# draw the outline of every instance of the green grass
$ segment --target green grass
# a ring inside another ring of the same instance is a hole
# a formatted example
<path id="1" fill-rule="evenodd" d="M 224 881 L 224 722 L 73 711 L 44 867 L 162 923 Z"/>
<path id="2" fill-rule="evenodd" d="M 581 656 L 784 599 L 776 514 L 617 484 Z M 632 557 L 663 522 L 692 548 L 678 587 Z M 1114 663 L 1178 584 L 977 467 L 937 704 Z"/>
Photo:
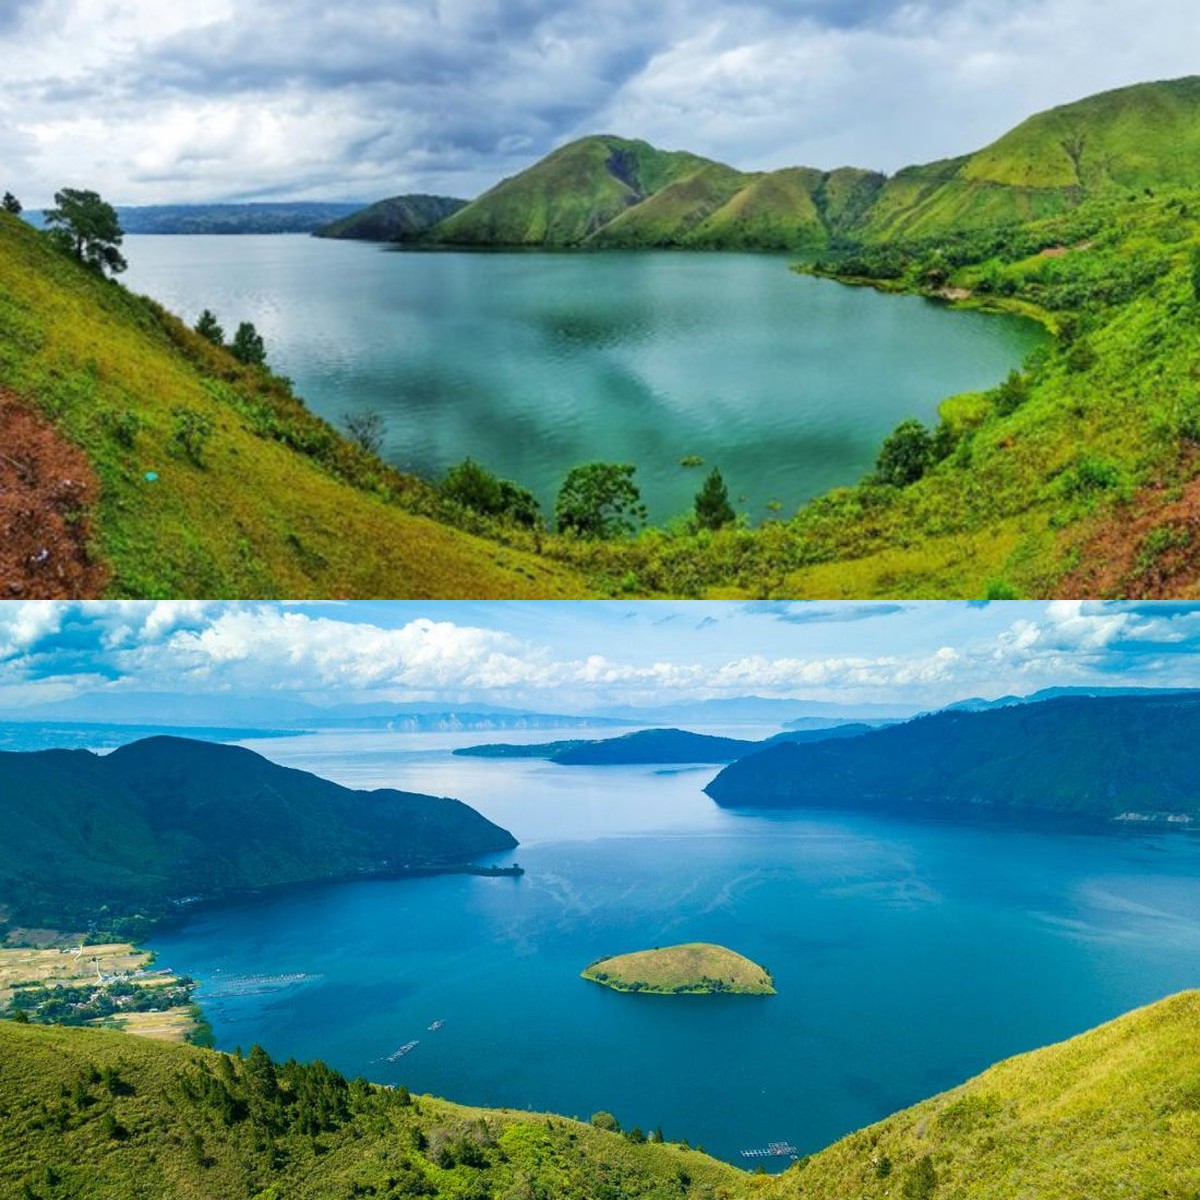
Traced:
<path id="1" fill-rule="evenodd" d="M 111 594 L 126 597 L 548 596 L 585 594 L 590 590 L 580 576 L 527 552 L 463 532 L 426 515 L 439 513 L 432 489 L 350 445 L 294 397 L 285 382 L 259 369 L 243 367 L 155 305 L 76 265 L 16 218 L 0 213 L 0 385 L 38 408 L 87 453 L 100 479 L 95 552 L 111 568 Z M 184 414 L 195 414 L 214 429 L 197 464 L 181 448 L 174 433 Z"/>
<path id="2" fill-rule="evenodd" d="M 1089 1200 L 1121 1196 L 1189 1200 L 1200 1192 L 1200 993 L 1190 991 L 1132 1013 L 1070 1041 L 1002 1062 L 962 1086 L 854 1134 L 783 1176 L 778 1195 L 802 1200 L 831 1200 L 835 1197 L 978 1200 Z"/>
<path id="3" fill-rule="evenodd" d="M 632 205 L 678 181 L 718 164 L 685 152 L 663 152 L 643 142 L 598 135 L 570 143 L 514 177 L 508 178 L 433 229 L 430 239 L 446 244 L 511 246 L 540 245 L 555 247 L 578 245 Z"/>
<path id="4" fill-rule="evenodd" d="M 863 1129 L 775 1177 L 749 1175 L 678 1144 L 644 1141 L 561 1117 L 466 1107 L 346 1080 L 320 1065 L 272 1064 L 261 1054 L 238 1057 L 106 1031 L 0 1024 L 0 1198 L 119 1200 L 168 1195 L 179 1200 L 335 1200 L 359 1196 L 429 1196 L 453 1200 L 786 1200 L 1086 1200 L 1119 1196 L 1191 1200 L 1200 1189 L 1200 992 L 1184 992 L 1060 1044 L 1009 1059 L 956 1088 Z M 823 1082 L 797 1076 L 797 1086 L 820 1089 Z"/>
<path id="5" fill-rule="evenodd" d="M 771 995 L 776 993 L 770 974 L 764 969 L 741 955 L 722 946 L 706 943 L 690 943 L 618 955 L 599 960 L 582 971 L 583 978 L 618 991 L 658 994 L 700 994 L 731 993 L 753 995 Z"/>

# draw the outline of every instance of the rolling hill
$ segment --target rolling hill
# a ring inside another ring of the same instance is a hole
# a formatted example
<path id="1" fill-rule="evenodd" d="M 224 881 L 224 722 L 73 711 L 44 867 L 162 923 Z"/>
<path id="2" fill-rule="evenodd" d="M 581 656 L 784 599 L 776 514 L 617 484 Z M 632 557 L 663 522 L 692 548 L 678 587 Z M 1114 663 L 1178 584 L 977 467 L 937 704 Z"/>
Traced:
<path id="1" fill-rule="evenodd" d="M 130 917 L 161 918 L 181 899 L 220 896 L 243 890 L 351 876 L 466 863 L 478 855 L 508 850 L 517 844 L 510 834 L 458 801 L 393 790 L 354 791 L 305 772 L 281 767 L 246 749 L 173 737 L 154 737 L 126 745 L 103 757 L 81 749 L 0 754 L 0 820 L 6 832 L 0 844 L 0 908 L 7 923 L 69 929 L 112 926 Z"/>
<path id="2" fill-rule="evenodd" d="M 430 240 L 447 244 L 505 246 L 537 245 L 555 247 L 576 246 L 627 209 L 668 186 L 717 165 L 690 153 L 661 151 L 644 142 L 608 136 L 592 136 L 565 145 L 517 176 L 505 180 L 430 231 Z"/>
<path id="3" fill-rule="evenodd" d="M 386 242 L 400 242 L 412 239 L 455 213 L 466 205 L 466 201 L 447 197 L 413 194 L 384 199 L 366 208 L 343 215 L 316 229 L 316 236 L 327 238 L 364 240 Z"/>
<path id="4" fill-rule="evenodd" d="M 674 1143 L 644 1142 L 573 1120 L 523 1112 L 469 1108 L 343 1078 L 322 1064 L 273 1064 L 257 1047 L 243 1058 L 101 1030 L 0 1023 L 0 1195 L 120 1200 L 143 1195 L 170 1195 L 181 1200 L 267 1200 L 365 1196 L 493 1197 L 552 1196 L 557 1200 L 848 1200 L 1012 1200 L 1152 1196 L 1183 1200 L 1200 1190 L 1196 1064 L 1200 1056 L 1200 992 L 1175 995 L 1064 1042 L 1006 1060 L 954 1089 L 860 1130 L 775 1177 L 751 1175 Z"/>
<path id="5" fill-rule="evenodd" d="M 154 304 L 91 272 L 57 251 L 21 219 L 0 212 L 0 428 L 6 411 L 22 419 L 5 433 L 8 458 L 0 460 L 0 498 L 17 497 L 12 539 L 23 548 L 10 565 L 0 544 L 0 566 L 11 595 L 113 595 L 125 597 L 539 596 L 584 594 L 591 589 L 575 572 L 488 537 L 472 535 L 447 523 L 434 490 L 351 444 L 304 406 L 284 380 L 260 368 L 244 366 Z M 33 531 L 53 515 L 77 536 L 35 544 Z M 80 559 L 101 566 L 76 586 L 59 583 Z M 61 444 L 44 446 L 50 428 Z M 64 491 L 63 478 L 84 482 Z"/>
<path id="6" fill-rule="evenodd" d="M 957 808 L 965 811 L 1058 816 L 1107 822 L 1127 814 L 1132 819 L 1168 821 L 1184 827 L 1200 820 L 1200 785 L 1193 748 L 1200 735 L 1200 697 L 1187 695 L 1068 697 L 975 712 L 948 710 L 849 739 L 776 746 L 727 766 L 704 790 L 721 805 L 731 807 L 898 809 L 913 805 Z"/>
<path id="7" fill-rule="evenodd" d="M 558 149 L 428 231 L 427 240 L 452 244 L 507 246 L 671 247 L 816 251 L 835 241 L 891 241 L 1036 220 L 1068 212 L 1087 198 L 1200 182 L 1200 76 L 1117 89 L 1034 115 L 983 149 L 957 158 L 906 167 L 889 178 L 876 171 L 845 167 L 829 172 L 803 166 L 750 174 L 685 152 L 664 152 L 641 142 L 606 136 L 583 138 Z"/>
<path id="8" fill-rule="evenodd" d="M 1200 183 L 1200 76 L 1142 84 L 1106 92 L 1034 115 L 985 148 L 963 157 L 902 170 L 885 184 L 864 221 L 859 235 L 874 240 L 931 236 L 951 230 L 1024 222 L 1065 212 L 1089 197 Z"/>

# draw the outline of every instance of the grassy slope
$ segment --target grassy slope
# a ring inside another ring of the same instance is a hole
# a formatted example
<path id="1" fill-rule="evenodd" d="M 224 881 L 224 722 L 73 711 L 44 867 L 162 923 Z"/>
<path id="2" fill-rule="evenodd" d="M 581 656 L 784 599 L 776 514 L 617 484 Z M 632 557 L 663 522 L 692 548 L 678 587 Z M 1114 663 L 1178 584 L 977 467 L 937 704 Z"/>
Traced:
<path id="1" fill-rule="evenodd" d="M 1097 95 L 1032 116 L 987 147 L 964 158 L 912 168 L 897 174 L 884 188 L 873 211 L 867 215 L 862 232 L 875 238 L 928 236 L 950 229 L 1045 217 L 1068 209 L 1089 195 L 1200 183 L 1200 76 L 1164 82 L 1142 84 Z"/>
<path id="2" fill-rule="evenodd" d="M 900 1196 L 923 1200 L 1089 1200 L 1121 1196 L 1186 1200 L 1200 1193 L 1200 1071 L 1200 992 L 1187 992 L 1135 1012 L 1064 1043 L 1005 1061 L 960 1087 L 848 1137 L 782 1177 L 780 1198 L 873 1200 Z M 933 1185 L 930 1170 L 917 1164 L 929 1155 Z"/>
<path id="3" fill-rule="evenodd" d="M 107 1032 L 0 1024 L 0 1197 L 73 1197 L 118 1200 L 170 1196 L 178 1200 L 306 1200 L 335 1200 L 360 1195 L 401 1196 L 432 1195 L 457 1200 L 544 1198 L 624 1200 L 710 1200 L 742 1186 L 744 1174 L 704 1155 L 668 1144 L 633 1145 L 620 1135 L 557 1117 L 468 1108 L 426 1098 L 405 1106 L 393 1094 L 363 1087 L 350 1090 L 344 1114 L 336 1111 L 340 1090 L 329 1088 L 308 1110 L 328 1127 L 301 1133 L 295 1114 L 263 1100 L 245 1065 L 223 1055 Z M 250 1109 L 227 1125 L 220 1107 L 185 1092 L 184 1079 L 220 1095 L 218 1087 Z M 130 1093 L 113 1095 L 93 1074 L 112 1067 Z M 304 1081 L 313 1092 L 321 1080 L 311 1077 Z"/>
<path id="4" fill-rule="evenodd" d="M 675 1145 L 641 1144 L 562 1118 L 462 1107 L 427 1098 L 405 1107 L 395 1095 L 360 1087 L 342 1090 L 316 1070 L 283 1076 L 312 1099 L 303 1108 L 267 1104 L 245 1060 L 113 1033 L 0 1024 L 0 1197 L 75 1197 L 117 1200 L 168 1195 L 184 1200 L 315 1198 L 334 1200 L 355 1195 L 432 1195 L 459 1200 L 553 1197 L 557 1200 L 733 1200 L 753 1196 L 793 1200 L 1034 1200 L 1085 1200 L 1113 1196 L 1190 1200 L 1200 1189 L 1200 1075 L 1200 993 L 1187 991 L 1065 1042 L 1007 1060 L 961 1086 L 851 1135 L 776 1178 L 755 1177 Z M 240 1116 L 215 1102 L 224 1094 L 246 1106 Z M 118 1072 L 111 1089 L 100 1076 L 106 1067 Z"/>
<path id="5" fill-rule="evenodd" d="M 570 572 L 405 510 L 428 504 L 427 488 L 352 448 L 261 371 L 245 369 L 156 307 L 83 270 L 53 251 L 21 221 L 0 213 L 0 383 L 42 410 L 89 455 L 101 482 L 96 550 L 112 569 L 110 593 L 123 596 L 321 596 L 535 596 L 583 594 L 586 586 Z M 172 447 L 173 420 L 183 408 L 209 417 L 216 426 L 199 468 Z M 131 419 L 139 423 L 130 447 L 122 443 L 121 426 Z M 151 469 L 161 477 L 151 485 L 142 476 Z M 279 438 L 308 450 L 299 454 Z"/>
<path id="6" fill-rule="evenodd" d="M 632 991 L 668 994 L 683 992 L 705 993 L 717 990 L 711 981 L 721 981 L 721 991 L 740 994 L 763 995 L 776 994 L 770 975 L 761 967 L 743 956 L 722 946 L 706 943 L 690 943 L 603 958 L 582 971 L 582 977 L 619 991 Z"/>
<path id="7" fill-rule="evenodd" d="M 1016 230 L 1011 248 L 994 252 L 990 233 L 974 241 L 899 244 L 874 251 L 890 271 L 879 285 L 894 290 L 928 290 L 923 274 L 930 265 L 946 266 L 948 283 L 976 293 L 969 302 L 1029 313 L 1062 332 L 1028 363 L 1020 404 L 1007 409 L 1002 390 L 956 397 L 942 405 L 951 452 L 916 483 L 904 488 L 872 484 L 838 489 L 810 503 L 792 518 L 748 530 L 728 529 L 713 535 L 654 530 L 628 545 L 594 547 L 585 562 L 615 578 L 628 571 L 643 588 L 714 596 L 769 595 L 818 598 L 892 596 L 936 598 L 1060 594 L 1109 529 L 1142 512 L 1146 495 L 1175 495 L 1197 478 L 1200 413 L 1194 382 L 1200 373 L 1200 304 L 1192 284 L 1192 255 L 1200 249 L 1200 192 L 1177 188 L 1127 201 L 1092 200 L 1076 211 Z M 1165 544 L 1161 524 L 1150 521 L 1136 557 L 1147 571 Z M 1195 594 L 1196 577 L 1182 572 L 1165 595 Z M 1029 247 L 1068 247 L 1052 256 Z M 1185 522 L 1171 537 L 1192 539 Z M 946 259 L 948 245 L 963 265 Z"/>
<path id="8" fill-rule="evenodd" d="M 567 144 L 514 177 L 505 180 L 433 229 L 430 240 L 446 244 L 512 246 L 534 245 L 563 246 L 577 245 L 633 204 L 715 163 L 685 152 L 663 152 L 646 143 L 598 135 Z"/>

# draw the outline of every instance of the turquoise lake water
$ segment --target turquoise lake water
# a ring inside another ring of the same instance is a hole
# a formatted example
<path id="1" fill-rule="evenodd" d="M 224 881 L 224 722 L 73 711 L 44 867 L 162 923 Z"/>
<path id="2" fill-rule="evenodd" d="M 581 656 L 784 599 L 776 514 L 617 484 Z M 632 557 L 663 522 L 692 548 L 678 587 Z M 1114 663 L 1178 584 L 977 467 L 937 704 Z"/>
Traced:
<path id="1" fill-rule="evenodd" d="M 921 298 L 889 296 L 795 275 L 785 256 L 651 252 L 589 254 L 394 252 L 372 245 L 291 236 L 130 236 L 128 282 L 193 322 L 205 306 L 216 311 L 230 338 L 239 320 L 252 320 L 265 337 L 272 366 L 292 378 L 311 407 L 337 424 L 346 412 L 375 409 L 386 417 L 386 457 L 431 479 L 468 455 L 533 489 L 547 510 L 569 466 L 598 459 L 633 463 L 652 521 L 662 522 L 689 509 L 705 470 L 680 466 L 687 455 L 721 467 L 737 509 L 758 522 L 775 502 L 786 512 L 833 486 L 855 482 L 870 470 L 883 437 L 911 415 L 932 422 L 942 398 L 997 383 L 1040 341 L 1040 329 L 1021 319 L 950 310 Z"/>
<path id="2" fill-rule="evenodd" d="M 390 785 L 462 798 L 514 832 L 523 844 L 512 856 L 528 870 L 522 879 L 454 877 L 325 885 L 203 911 L 151 940 L 163 964 L 203 980 L 198 995 L 222 1048 L 260 1043 L 277 1056 L 320 1057 L 346 1072 L 470 1103 L 580 1115 L 610 1109 L 627 1125 L 656 1126 L 740 1164 L 740 1150 L 788 1139 L 805 1152 L 963 1079 L 1002 1057 L 1071 1035 L 1140 1004 L 1200 983 L 1200 840 L 1188 835 L 1090 835 L 837 814 L 762 814 L 722 812 L 700 791 L 715 769 L 567 768 L 540 762 L 453 759 L 449 747 L 480 741 L 479 735 L 324 734 L 249 744 L 274 759 L 360 786 Z M 579 970 L 601 955 L 688 940 L 723 942 L 765 965 L 776 975 L 777 997 L 653 997 L 616 994 L 578 979 Z M 412 1039 L 419 1044 L 395 1064 L 385 1057 Z"/>

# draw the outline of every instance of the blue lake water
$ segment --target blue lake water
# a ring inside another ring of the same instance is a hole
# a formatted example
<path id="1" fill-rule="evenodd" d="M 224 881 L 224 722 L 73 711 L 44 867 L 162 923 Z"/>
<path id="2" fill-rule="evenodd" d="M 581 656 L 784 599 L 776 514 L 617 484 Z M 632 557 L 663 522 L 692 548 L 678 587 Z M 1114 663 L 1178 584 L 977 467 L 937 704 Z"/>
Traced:
<path id="1" fill-rule="evenodd" d="M 610 1109 L 627 1125 L 656 1126 L 738 1163 L 740 1150 L 786 1138 L 807 1151 L 969 1076 L 999 1058 L 1067 1036 L 1170 992 L 1200 984 L 1200 841 L 1187 835 L 1091 835 L 835 814 L 762 815 L 723 812 L 700 791 L 715 769 L 563 768 L 542 762 L 453 759 L 448 750 L 479 735 L 325 734 L 250 744 L 272 758 L 359 786 L 389 785 L 461 797 L 516 833 L 524 878 L 451 877 L 328 885 L 203 911 L 151 940 L 163 963 L 203 980 L 198 994 L 223 1049 L 260 1043 L 277 1056 L 320 1057 L 344 1071 L 465 1102 L 580 1115 Z M 723 942 L 765 965 L 776 975 L 777 997 L 653 997 L 616 994 L 578 979 L 580 969 L 605 954 L 688 940 Z M 394 1064 L 381 1059 L 414 1038 L 417 1048 Z"/>
<path id="2" fill-rule="evenodd" d="M 757 522 L 775 502 L 786 512 L 833 486 L 855 482 L 871 468 L 883 437 L 905 417 L 935 421 L 938 402 L 954 393 L 993 386 L 1041 340 L 1041 330 L 1026 320 L 950 310 L 920 298 L 891 296 L 798 276 L 784 256 L 759 254 L 394 252 L 372 245 L 290 236 L 141 236 L 127 238 L 128 282 L 193 322 L 205 306 L 215 311 L 230 337 L 239 320 L 252 320 L 266 339 L 270 359 L 318 413 L 337 423 L 347 412 L 374 409 L 386 418 L 385 456 L 431 479 L 468 455 L 533 489 L 547 510 L 569 466 L 597 459 L 633 463 L 653 521 L 661 522 L 688 510 L 705 471 L 679 462 L 690 455 L 722 468 L 737 509 Z"/>

